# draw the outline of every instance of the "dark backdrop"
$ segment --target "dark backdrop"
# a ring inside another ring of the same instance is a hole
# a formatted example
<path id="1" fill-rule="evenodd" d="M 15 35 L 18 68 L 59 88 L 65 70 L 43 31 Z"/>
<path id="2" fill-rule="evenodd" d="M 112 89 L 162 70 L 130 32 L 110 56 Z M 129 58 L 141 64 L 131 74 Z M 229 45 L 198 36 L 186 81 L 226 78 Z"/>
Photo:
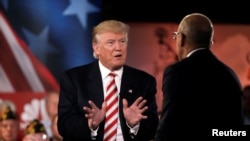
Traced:
<path id="1" fill-rule="evenodd" d="M 250 7 L 247 1 L 241 0 L 226 1 L 202 0 L 198 1 L 192 0 L 103 0 L 103 10 L 102 15 L 103 19 L 115 19 L 132 22 L 179 22 L 184 15 L 194 12 L 200 12 L 210 17 L 214 23 L 229 23 L 246 24 L 250 23 Z"/>

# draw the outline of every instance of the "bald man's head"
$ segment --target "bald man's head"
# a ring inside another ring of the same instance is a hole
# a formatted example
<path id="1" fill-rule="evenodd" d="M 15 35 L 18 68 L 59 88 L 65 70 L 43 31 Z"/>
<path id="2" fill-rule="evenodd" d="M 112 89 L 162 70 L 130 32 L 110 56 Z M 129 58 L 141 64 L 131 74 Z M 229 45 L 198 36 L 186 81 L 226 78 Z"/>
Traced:
<path id="1" fill-rule="evenodd" d="M 183 18 L 179 25 L 178 32 L 180 32 L 186 36 L 186 41 L 191 45 L 201 45 L 204 47 L 210 47 L 210 46 L 212 42 L 214 32 L 213 25 L 210 19 L 206 16 L 202 14 L 198 13 L 193 13 L 188 15 Z"/>

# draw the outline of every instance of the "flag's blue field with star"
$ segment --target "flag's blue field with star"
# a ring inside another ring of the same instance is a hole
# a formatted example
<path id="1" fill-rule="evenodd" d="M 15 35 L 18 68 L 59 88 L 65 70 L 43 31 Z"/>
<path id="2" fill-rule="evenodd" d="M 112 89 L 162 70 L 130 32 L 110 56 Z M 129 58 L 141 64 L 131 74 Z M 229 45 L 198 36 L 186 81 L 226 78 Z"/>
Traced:
<path id="1" fill-rule="evenodd" d="M 1 9 L 9 21 L 14 30 L 20 38 L 24 40 L 33 54 L 50 70 L 58 81 L 62 72 L 70 68 L 88 63 L 94 59 L 92 55 L 91 34 L 92 27 L 101 21 L 101 0 L 0 0 Z"/>

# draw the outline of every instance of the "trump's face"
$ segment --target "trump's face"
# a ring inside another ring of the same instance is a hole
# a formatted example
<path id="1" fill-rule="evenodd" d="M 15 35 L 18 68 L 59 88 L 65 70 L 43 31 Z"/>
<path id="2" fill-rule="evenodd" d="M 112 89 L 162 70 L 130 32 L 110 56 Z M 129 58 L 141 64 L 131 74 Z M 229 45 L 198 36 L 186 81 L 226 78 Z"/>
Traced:
<path id="1" fill-rule="evenodd" d="M 107 32 L 102 33 L 95 36 L 97 36 L 97 43 L 94 44 L 94 50 L 99 59 L 103 65 L 112 71 L 118 69 L 124 65 L 126 61 L 127 51 L 127 34 L 121 33 Z"/>

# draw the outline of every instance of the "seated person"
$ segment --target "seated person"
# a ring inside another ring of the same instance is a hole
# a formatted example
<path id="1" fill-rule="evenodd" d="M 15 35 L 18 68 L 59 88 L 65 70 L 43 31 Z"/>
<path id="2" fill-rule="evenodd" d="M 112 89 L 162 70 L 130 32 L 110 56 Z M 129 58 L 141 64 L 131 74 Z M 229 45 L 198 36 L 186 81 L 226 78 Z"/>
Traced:
<path id="1" fill-rule="evenodd" d="M 61 135 L 59 134 L 57 125 L 58 115 L 54 115 L 54 117 L 52 119 L 51 130 L 53 135 L 52 140 L 53 141 L 62 141 L 63 139 Z"/>
<path id="2" fill-rule="evenodd" d="M 23 138 L 23 141 L 50 141 L 50 140 L 46 132 L 45 127 L 39 120 L 35 119 L 29 123 L 26 128 L 24 132 L 26 132 L 23 134 L 25 134 Z"/>
<path id="3" fill-rule="evenodd" d="M 6 106 L 2 108 L 0 112 L 0 141 L 17 141 L 19 136 L 19 122 L 17 114 L 9 107 L 11 106 Z"/>

